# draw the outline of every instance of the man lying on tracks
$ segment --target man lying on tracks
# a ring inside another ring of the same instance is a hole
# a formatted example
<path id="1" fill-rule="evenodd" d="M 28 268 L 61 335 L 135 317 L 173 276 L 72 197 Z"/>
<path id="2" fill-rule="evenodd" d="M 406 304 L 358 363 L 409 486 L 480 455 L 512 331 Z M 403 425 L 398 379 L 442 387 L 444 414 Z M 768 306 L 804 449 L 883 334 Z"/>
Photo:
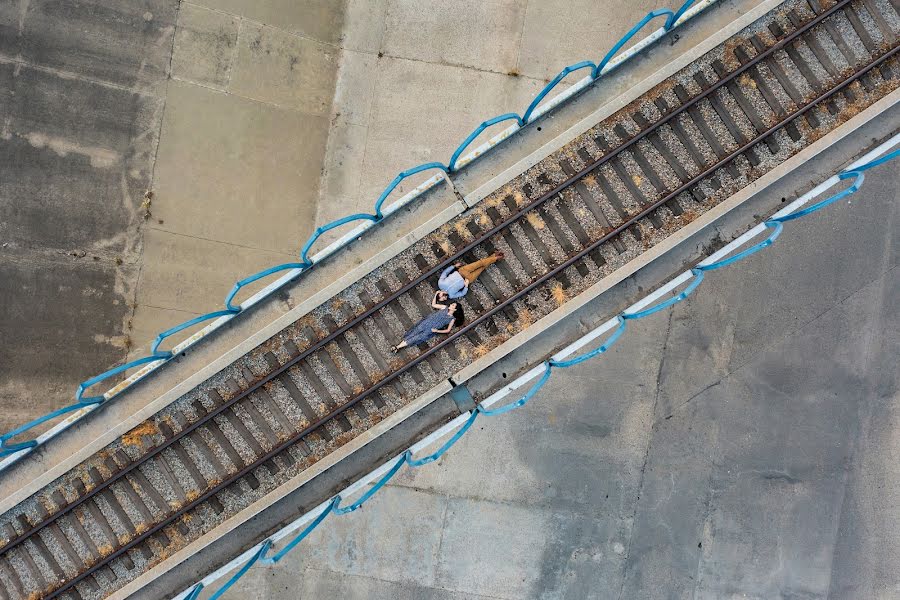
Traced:
<path id="1" fill-rule="evenodd" d="M 487 257 L 469 264 L 458 262 L 446 268 L 440 276 L 438 284 L 439 289 L 447 293 L 450 299 L 456 299 L 460 298 L 466 294 L 468 290 L 468 286 L 477 279 L 486 268 L 504 257 L 503 253 L 498 251 Z"/>

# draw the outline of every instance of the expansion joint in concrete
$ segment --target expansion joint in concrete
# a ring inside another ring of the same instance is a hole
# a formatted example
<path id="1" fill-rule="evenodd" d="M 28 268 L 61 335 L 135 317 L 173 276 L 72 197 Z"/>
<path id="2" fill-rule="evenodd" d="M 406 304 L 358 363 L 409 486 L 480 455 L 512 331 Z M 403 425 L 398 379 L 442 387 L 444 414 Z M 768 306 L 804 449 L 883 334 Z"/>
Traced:
<path id="1" fill-rule="evenodd" d="M 134 94 L 146 97 L 157 97 L 157 95 L 144 90 L 138 89 L 91 77 L 78 73 L 61 69 L 34 64 L 23 59 L 20 56 L 12 57 L 0 53 L 0 64 L 9 64 L 13 65 L 18 69 L 23 67 L 65 79 L 78 81 Z"/>
<path id="2" fill-rule="evenodd" d="M 466 204 L 464 196 L 460 193 L 453 180 L 449 173 L 443 173 L 443 177 L 451 191 L 452 191 L 456 198 L 465 205 Z"/>
<path id="3" fill-rule="evenodd" d="M 667 324 L 662 346 L 656 380 L 656 387 L 653 405 L 651 411 L 651 433 L 648 437 L 644 455 L 642 461 L 636 489 L 636 497 L 633 503 L 633 508 L 630 520 L 632 526 L 625 549 L 623 559 L 625 560 L 621 585 L 617 598 L 622 600 L 628 578 L 629 558 L 634 535 L 634 524 L 640 499 L 643 489 L 644 481 L 654 436 L 652 434 L 654 427 L 652 423 L 658 407 L 661 390 L 661 378 L 663 373 L 668 345 L 670 339 L 674 309 L 670 307 L 667 311 Z"/>
<path id="4" fill-rule="evenodd" d="M 373 55 L 379 58 L 387 58 L 395 60 L 405 61 L 443 67 L 449 67 L 479 73 L 504 76 L 513 79 L 518 79 L 534 81 L 542 85 L 548 83 L 549 79 L 544 79 L 536 77 L 522 75 L 516 72 L 506 72 L 483 68 L 465 64 L 445 61 L 433 61 L 390 54 L 379 51 L 375 51 L 355 50 L 359 53 Z"/>

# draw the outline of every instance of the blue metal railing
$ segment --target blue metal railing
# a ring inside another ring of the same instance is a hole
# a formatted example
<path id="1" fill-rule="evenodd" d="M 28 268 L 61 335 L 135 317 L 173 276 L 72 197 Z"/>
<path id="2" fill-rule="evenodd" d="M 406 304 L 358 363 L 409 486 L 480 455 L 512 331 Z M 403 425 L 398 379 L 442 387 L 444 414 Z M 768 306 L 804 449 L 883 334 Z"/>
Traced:
<path id="1" fill-rule="evenodd" d="M 224 309 L 213 311 L 188 320 L 162 332 L 155 338 L 149 355 L 127 362 L 81 382 L 77 388 L 74 403 L 37 418 L 0 436 L 0 458 L 38 446 L 38 438 L 14 444 L 13 438 L 60 416 L 103 403 L 122 390 L 118 390 L 107 398 L 108 393 L 85 398 L 84 394 L 91 387 L 133 368 L 152 363 L 163 363 L 176 356 L 173 351 L 159 349 L 163 342 L 177 333 L 204 322 L 223 317 L 233 317 L 241 314 L 245 307 L 233 304 L 234 298 L 243 287 L 282 271 L 299 270 L 298 276 L 314 266 L 309 252 L 322 235 L 336 228 L 357 221 L 381 222 L 385 217 L 382 209 L 385 201 L 403 180 L 424 171 L 438 170 L 445 174 L 457 172 L 460 156 L 487 128 L 502 122 L 513 120 L 520 129 L 545 114 L 535 112 L 546 96 L 572 72 L 591 68 L 591 83 L 603 75 L 609 63 L 620 49 L 632 39 L 648 23 L 661 16 L 666 16 L 663 31 L 669 31 L 696 0 L 685 0 L 678 10 L 660 9 L 650 12 L 621 38 L 598 63 L 583 61 L 566 67 L 538 93 L 521 116 L 516 113 L 503 114 L 484 121 L 455 149 L 447 165 L 440 162 L 425 163 L 399 173 L 381 193 L 374 206 L 374 212 L 349 215 L 317 228 L 303 245 L 299 255 L 300 262 L 285 263 L 262 270 L 237 282 L 224 300 Z"/>
<path id="2" fill-rule="evenodd" d="M 628 321 L 645 318 L 686 299 L 702 283 L 705 273 L 731 265 L 773 244 L 782 233 L 783 224 L 813 213 L 858 191 L 864 181 L 864 172 L 900 156 L 899 148 L 882 157 L 842 172 L 837 177 L 838 181 L 853 179 L 853 183 L 847 188 L 813 205 L 785 214 L 779 213 L 762 223 L 761 231 L 772 230 L 764 240 L 742 251 L 713 262 L 709 257 L 690 270 L 689 284 L 678 294 L 648 308 L 628 308 L 614 318 L 618 325 L 603 344 L 583 354 L 567 360 L 548 360 L 543 363 L 544 371 L 540 377 L 519 399 L 496 408 L 486 408 L 482 402 L 478 404 L 458 431 L 434 453 L 419 459 L 414 459 L 411 449 L 404 452 L 379 480 L 356 502 L 345 508 L 338 508 L 342 500 L 340 495 L 333 497 L 315 519 L 280 551 L 271 557 L 265 556 L 275 542 L 266 539 L 252 559 L 224 584 L 212 597 L 217 599 L 239 579 L 251 565 L 259 561 L 265 564 L 274 564 L 304 539 L 330 514 L 343 514 L 357 510 L 389 481 L 404 465 L 415 468 L 437 460 L 465 435 L 480 415 L 497 416 L 525 405 L 543 386 L 549 379 L 554 369 L 574 366 L 606 352 L 624 333 Z M 191 589 L 187 597 L 193 600 L 197 598 L 204 587 L 202 582 Z"/>

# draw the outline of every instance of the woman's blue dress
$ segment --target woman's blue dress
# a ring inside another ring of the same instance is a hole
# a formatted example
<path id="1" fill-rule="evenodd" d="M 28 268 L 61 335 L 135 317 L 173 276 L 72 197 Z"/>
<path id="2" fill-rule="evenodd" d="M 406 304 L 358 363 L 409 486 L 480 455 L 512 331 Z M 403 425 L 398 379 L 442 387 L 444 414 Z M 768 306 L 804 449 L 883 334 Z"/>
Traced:
<path id="1" fill-rule="evenodd" d="M 436 335 L 431 329 L 443 329 L 454 319 L 447 313 L 447 309 L 439 309 L 424 318 L 405 334 L 403 339 L 411 346 L 421 344 L 426 342 Z"/>

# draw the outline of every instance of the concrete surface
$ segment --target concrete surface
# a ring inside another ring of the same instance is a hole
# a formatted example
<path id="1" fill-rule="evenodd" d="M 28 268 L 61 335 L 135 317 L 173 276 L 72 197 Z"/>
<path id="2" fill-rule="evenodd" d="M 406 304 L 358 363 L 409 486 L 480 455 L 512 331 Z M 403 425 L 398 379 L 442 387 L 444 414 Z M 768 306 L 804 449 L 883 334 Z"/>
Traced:
<path id="1" fill-rule="evenodd" d="M 288 1 L 284 0 L 141 0 L 126 6 L 112 0 L 62 4 L 45 0 L 10 0 L 0 3 L 0 246 L 3 346 L 0 357 L 0 431 L 70 402 L 78 382 L 126 359 L 144 355 L 156 333 L 218 306 L 236 278 L 291 258 L 317 223 L 368 208 L 397 171 L 428 160 L 448 160 L 454 147 L 484 117 L 523 108 L 546 80 L 564 64 L 596 56 L 655 4 L 642 0 L 612 12 L 593 2 L 573 7 L 553 1 L 468 2 L 452 14 L 446 3 L 397 0 Z M 554 37 L 576 24 L 586 33 L 548 47 L 543 27 Z M 413 177 L 397 189 L 398 196 L 421 181 Z"/>
<path id="2" fill-rule="evenodd" d="M 150 188 L 177 7 L 176 0 L 146 0 L 124 3 L 113 0 L 96 0 L 79 6 L 45 0 L 0 1 L 0 282 L 0 339 L 0 430 L 6 430 L 72 400 L 76 383 L 122 359 L 128 347 L 127 326 L 141 259 L 139 208 L 145 191 Z"/>
<path id="3" fill-rule="evenodd" d="M 405 470 L 361 511 L 330 520 L 276 567 L 255 567 L 227 596 L 233 598 L 597 598 L 899 598 L 898 452 L 900 368 L 898 189 L 891 169 L 868 173 L 863 193 L 814 217 L 793 223 L 771 249 L 709 277 L 690 299 L 633 327 L 605 358 L 557 373 L 530 405 L 500 418 L 484 419 L 441 461 L 414 471 Z"/>

